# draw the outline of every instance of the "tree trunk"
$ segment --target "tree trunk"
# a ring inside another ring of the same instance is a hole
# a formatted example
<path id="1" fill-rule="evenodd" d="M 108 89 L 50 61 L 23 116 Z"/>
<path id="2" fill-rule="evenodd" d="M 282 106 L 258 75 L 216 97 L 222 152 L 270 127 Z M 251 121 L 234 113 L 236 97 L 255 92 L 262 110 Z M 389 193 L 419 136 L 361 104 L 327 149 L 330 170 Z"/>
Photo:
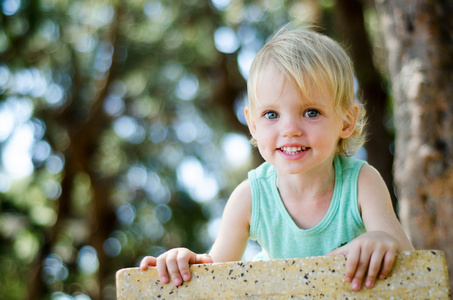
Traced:
<path id="1" fill-rule="evenodd" d="M 400 217 L 416 249 L 436 248 L 445 252 L 449 266 L 450 286 L 453 282 L 453 226 L 452 222 L 453 208 L 453 49 L 453 1 L 427 0 L 377 0 L 376 4 L 378 9 L 388 52 L 388 61 L 390 77 L 392 81 L 395 109 L 394 114 L 396 129 L 395 178 L 400 202 Z"/>

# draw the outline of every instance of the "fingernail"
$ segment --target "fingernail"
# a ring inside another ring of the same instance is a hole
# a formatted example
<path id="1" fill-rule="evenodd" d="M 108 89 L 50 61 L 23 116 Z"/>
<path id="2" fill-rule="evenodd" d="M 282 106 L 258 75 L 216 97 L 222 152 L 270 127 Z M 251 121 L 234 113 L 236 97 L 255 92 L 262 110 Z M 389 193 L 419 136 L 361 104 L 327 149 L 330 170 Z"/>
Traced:
<path id="1" fill-rule="evenodd" d="M 366 287 L 368 288 L 372 288 L 373 286 L 373 282 L 371 280 L 367 280 L 369 281 L 366 281 Z"/>
<path id="2" fill-rule="evenodd" d="M 168 279 L 166 276 L 162 276 L 161 278 L 161 282 L 163 283 L 167 283 Z"/>
<path id="3" fill-rule="evenodd" d="M 352 285 L 352 289 L 356 291 L 360 289 L 360 285 L 357 283 L 353 283 Z"/>
<path id="4" fill-rule="evenodd" d="M 181 283 L 182 282 L 181 279 L 177 278 L 175 279 L 174 280 L 174 284 L 177 286 L 179 286 Z"/>
<path id="5" fill-rule="evenodd" d="M 345 277 L 345 280 L 348 282 L 352 282 L 352 279 L 349 277 Z"/>
<path id="6" fill-rule="evenodd" d="M 190 276 L 187 274 L 183 275 L 184 282 L 185 281 L 189 281 L 190 280 Z"/>

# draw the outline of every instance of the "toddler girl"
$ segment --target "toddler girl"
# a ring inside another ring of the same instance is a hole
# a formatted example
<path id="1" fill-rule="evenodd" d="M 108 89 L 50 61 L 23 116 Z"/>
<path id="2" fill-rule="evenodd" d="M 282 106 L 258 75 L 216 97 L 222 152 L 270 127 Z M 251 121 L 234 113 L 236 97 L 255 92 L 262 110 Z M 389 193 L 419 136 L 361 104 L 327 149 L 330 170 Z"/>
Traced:
<path id="1" fill-rule="evenodd" d="M 294 258 L 327 255 L 347 255 L 345 279 L 350 282 L 353 290 L 360 290 L 363 280 L 367 288 L 373 287 L 377 278 L 385 278 L 391 270 L 396 252 L 413 248 L 398 221 L 392 207 L 389 193 L 381 177 L 375 169 L 364 162 L 350 157 L 363 143 L 364 110 L 354 99 L 353 66 L 348 56 L 338 44 L 326 36 L 308 30 L 285 27 L 274 35 L 258 53 L 251 67 L 248 83 L 248 95 L 249 103 L 245 113 L 252 140 L 266 162 L 248 174 L 248 178 L 234 190 L 224 210 L 219 234 L 209 254 L 197 254 L 185 248 L 172 249 L 155 258 L 150 256 L 144 257 L 139 267 L 144 271 L 149 266 L 156 266 L 162 283 L 168 283 L 171 279 L 176 286 L 191 279 L 189 264 L 236 261 L 241 259 L 249 238 L 257 241 L 264 250 L 259 254 L 260 259 Z"/>

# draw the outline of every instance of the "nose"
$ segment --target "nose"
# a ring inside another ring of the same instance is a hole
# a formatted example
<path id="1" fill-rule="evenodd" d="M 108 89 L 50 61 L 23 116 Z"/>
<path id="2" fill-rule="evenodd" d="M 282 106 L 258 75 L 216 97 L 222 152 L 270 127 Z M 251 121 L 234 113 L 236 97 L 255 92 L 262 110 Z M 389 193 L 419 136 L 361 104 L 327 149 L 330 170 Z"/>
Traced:
<path id="1" fill-rule="evenodd" d="M 303 134 L 303 130 L 302 126 L 301 121 L 299 118 L 295 117 L 286 117 L 281 124 L 281 135 L 285 137 L 295 137 L 300 136 Z"/>

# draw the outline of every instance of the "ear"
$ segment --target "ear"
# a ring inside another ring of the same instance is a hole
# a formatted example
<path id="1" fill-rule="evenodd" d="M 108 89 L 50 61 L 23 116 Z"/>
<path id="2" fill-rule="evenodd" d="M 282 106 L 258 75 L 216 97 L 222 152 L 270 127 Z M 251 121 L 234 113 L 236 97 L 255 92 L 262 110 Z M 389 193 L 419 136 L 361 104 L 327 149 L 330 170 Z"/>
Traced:
<path id="1" fill-rule="evenodd" d="M 251 115 L 251 113 L 248 106 L 247 105 L 244 109 L 244 111 L 245 115 L 249 130 L 253 138 L 255 138 L 256 126 L 256 125 L 253 121 L 253 119 Z"/>
<path id="2" fill-rule="evenodd" d="M 343 125 L 342 129 L 340 133 L 340 138 L 346 139 L 347 138 L 351 136 L 355 130 L 358 117 L 359 113 L 359 105 L 355 104 L 354 103 L 353 107 L 345 112 L 346 116 L 346 118 L 342 120 L 343 124 Z"/>

